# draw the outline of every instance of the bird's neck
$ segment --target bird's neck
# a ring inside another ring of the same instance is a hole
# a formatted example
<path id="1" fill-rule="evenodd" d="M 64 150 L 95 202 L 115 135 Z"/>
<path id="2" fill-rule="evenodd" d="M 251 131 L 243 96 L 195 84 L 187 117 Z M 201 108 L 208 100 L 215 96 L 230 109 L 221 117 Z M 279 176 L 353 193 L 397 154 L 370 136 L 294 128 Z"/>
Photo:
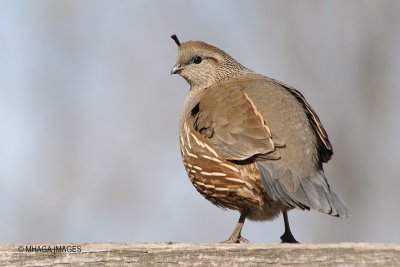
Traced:
<path id="1" fill-rule="evenodd" d="M 246 68 L 241 65 L 240 65 L 236 68 L 221 68 L 218 72 L 219 75 L 213 77 L 213 79 L 208 79 L 203 81 L 205 82 L 201 83 L 196 83 L 196 85 L 190 84 L 190 91 L 197 91 L 205 89 L 211 86 L 229 81 L 233 79 L 237 79 L 246 76 L 250 74 L 257 74 L 251 70 Z"/>

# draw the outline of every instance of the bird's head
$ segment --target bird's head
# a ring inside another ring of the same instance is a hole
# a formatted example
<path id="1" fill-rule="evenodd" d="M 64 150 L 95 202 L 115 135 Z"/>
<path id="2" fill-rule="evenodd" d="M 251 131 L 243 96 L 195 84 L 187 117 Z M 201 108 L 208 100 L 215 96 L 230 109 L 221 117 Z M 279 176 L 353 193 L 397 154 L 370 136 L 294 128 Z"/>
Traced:
<path id="1" fill-rule="evenodd" d="M 175 34 L 170 37 L 175 41 L 178 46 L 178 50 L 176 58 L 176 63 L 172 69 L 170 74 L 178 74 L 184 78 L 190 85 L 191 89 L 202 89 L 228 79 L 236 77 L 246 70 L 243 66 L 223 51 L 218 48 L 199 41 L 189 41 L 181 44 Z"/>

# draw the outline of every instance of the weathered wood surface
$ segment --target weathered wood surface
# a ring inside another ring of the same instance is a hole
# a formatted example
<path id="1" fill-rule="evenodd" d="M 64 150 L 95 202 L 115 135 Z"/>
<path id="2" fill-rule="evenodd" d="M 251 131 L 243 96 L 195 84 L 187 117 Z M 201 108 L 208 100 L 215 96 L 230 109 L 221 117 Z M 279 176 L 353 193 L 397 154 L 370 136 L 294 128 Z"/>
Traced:
<path id="1" fill-rule="evenodd" d="M 400 244 L 352 243 L 330 244 L 228 244 L 195 244 L 173 243 L 91 243 L 87 244 L 22 244 L 0 245 L 0 266 L 121 266 L 126 265 L 137 266 L 262 266 L 269 264 L 280 266 L 382 266 L 400 266 Z M 70 252 L 53 251 L 58 250 L 63 246 Z M 53 246 L 59 246 L 56 250 Z M 31 248 L 31 252 L 25 251 Z"/>

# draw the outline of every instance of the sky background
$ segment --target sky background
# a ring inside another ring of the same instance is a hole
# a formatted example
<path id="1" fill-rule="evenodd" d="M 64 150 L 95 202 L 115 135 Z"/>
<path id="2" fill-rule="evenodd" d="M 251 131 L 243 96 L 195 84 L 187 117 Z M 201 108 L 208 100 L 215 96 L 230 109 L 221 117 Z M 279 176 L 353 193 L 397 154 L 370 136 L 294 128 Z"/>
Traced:
<path id="1" fill-rule="evenodd" d="M 306 243 L 357 242 L 400 242 L 400 162 L 398 153 L 400 149 L 400 1 L 287 1 L 21 1 L 0 1 L 0 243 L 35 242 L 176 242 L 211 243 L 227 240 L 240 216 L 237 211 L 223 211 L 204 199 L 194 188 L 187 177 L 181 161 L 178 139 L 178 120 L 189 86 L 181 77 L 169 75 L 178 49 L 169 36 L 176 33 L 181 41 L 200 40 L 221 48 L 245 66 L 261 74 L 283 81 L 301 91 L 318 114 L 329 135 L 334 151 L 333 159 L 324 167 L 332 187 L 346 202 L 353 215 L 352 219 L 339 219 L 314 211 L 291 211 L 289 215 L 292 231 L 297 240 Z M 279 217 L 271 222 L 246 222 L 241 234 L 254 243 L 277 243 L 284 230 L 283 219 Z"/>

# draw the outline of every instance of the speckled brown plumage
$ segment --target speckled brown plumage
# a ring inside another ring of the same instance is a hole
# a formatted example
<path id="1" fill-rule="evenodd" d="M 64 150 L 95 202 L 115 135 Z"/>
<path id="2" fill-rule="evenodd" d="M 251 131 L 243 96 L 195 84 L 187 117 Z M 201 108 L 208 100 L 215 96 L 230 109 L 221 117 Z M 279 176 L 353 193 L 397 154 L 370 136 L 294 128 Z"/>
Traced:
<path id="1" fill-rule="evenodd" d="M 201 42 L 190 42 L 179 44 L 176 64 L 170 73 L 179 73 L 190 85 L 190 90 L 182 111 L 180 121 L 180 145 L 184 165 L 189 177 L 198 192 L 211 202 L 219 207 L 238 210 L 241 214 L 238 224 L 228 242 L 246 241 L 241 235 L 241 229 L 246 218 L 253 220 L 270 220 L 276 217 L 282 212 L 285 224 L 285 233 L 281 238 L 283 242 L 297 242 L 291 234 L 286 213 L 292 208 L 313 209 L 338 217 L 348 217 L 349 213 L 341 200 L 331 189 L 324 175 L 322 165 L 330 159 L 333 152 L 327 135 L 317 115 L 301 94 L 293 88 L 275 80 L 259 75 L 244 67 L 220 49 Z"/>

